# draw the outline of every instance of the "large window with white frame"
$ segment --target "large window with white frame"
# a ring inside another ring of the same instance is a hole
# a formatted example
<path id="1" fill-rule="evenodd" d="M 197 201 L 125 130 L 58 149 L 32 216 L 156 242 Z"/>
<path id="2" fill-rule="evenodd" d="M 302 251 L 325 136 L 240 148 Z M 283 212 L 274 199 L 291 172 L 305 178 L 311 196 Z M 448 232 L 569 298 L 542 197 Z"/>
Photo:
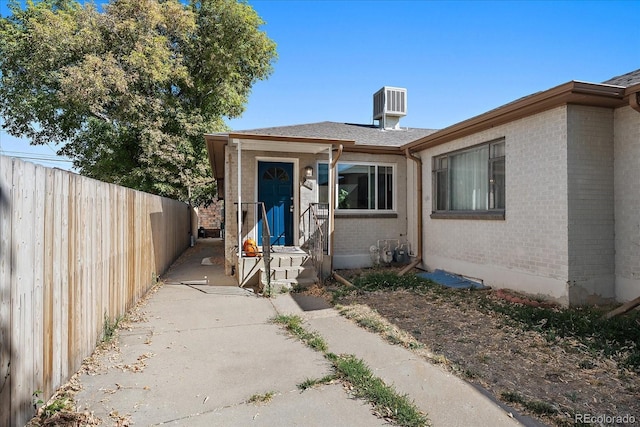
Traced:
<path id="1" fill-rule="evenodd" d="M 448 153 L 433 158 L 433 208 L 434 214 L 451 212 L 494 213 L 504 213 L 505 207 L 505 139 L 500 139 L 466 149 Z"/>
<path id="2" fill-rule="evenodd" d="M 395 211 L 395 164 L 389 164 L 362 162 L 338 162 L 337 167 L 336 206 L 338 210 L 347 211 L 351 210 L 360 211 L 382 211 L 386 212 Z M 323 204 L 328 202 L 328 194 L 329 171 L 327 163 L 318 163 L 318 201 Z"/>

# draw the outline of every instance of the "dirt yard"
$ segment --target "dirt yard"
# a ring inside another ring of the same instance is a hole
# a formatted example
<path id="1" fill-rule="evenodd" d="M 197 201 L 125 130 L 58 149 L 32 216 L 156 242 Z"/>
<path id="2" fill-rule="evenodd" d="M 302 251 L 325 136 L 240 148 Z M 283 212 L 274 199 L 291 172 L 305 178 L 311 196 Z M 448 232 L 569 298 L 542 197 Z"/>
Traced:
<path id="1" fill-rule="evenodd" d="M 394 325 L 410 334 L 437 356 L 432 359 L 436 363 L 443 363 L 458 375 L 485 388 L 497 398 L 520 412 L 549 425 L 589 425 L 591 421 L 602 421 L 599 425 L 640 425 L 640 380 L 638 372 L 621 366 L 613 358 L 592 350 L 576 339 L 545 334 L 518 326 L 506 316 L 482 309 L 482 298 L 495 299 L 500 304 L 522 304 L 521 300 L 505 300 L 504 293 L 493 291 L 442 290 L 435 291 L 421 290 L 381 290 L 333 294 L 333 302 L 343 305 L 364 304 L 376 311 Z M 328 297 L 337 285 L 328 284 L 319 292 Z M 354 276 L 355 272 L 346 272 L 345 277 Z"/>

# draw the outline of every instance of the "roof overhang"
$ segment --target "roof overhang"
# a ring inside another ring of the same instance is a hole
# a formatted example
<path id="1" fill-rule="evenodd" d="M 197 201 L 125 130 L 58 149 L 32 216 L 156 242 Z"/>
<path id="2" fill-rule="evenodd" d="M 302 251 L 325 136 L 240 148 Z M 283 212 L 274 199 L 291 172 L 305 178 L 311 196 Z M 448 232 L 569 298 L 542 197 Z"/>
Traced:
<path id="1" fill-rule="evenodd" d="M 503 106 L 446 128 L 403 146 L 403 148 L 413 152 L 425 149 L 452 141 L 497 126 L 557 107 L 570 104 L 617 108 L 628 104 L 629 91 L 620 86 L 598 84 L 575 81 L 571 81 L 557 87 L 525 97 Z"/>
<path id="2" fill-rule="evenodd" d="M 637 84 L 626 88 L 625 93 L 625 99 L 627 99 L 630 107 L 639 112 L 640 112 L 640 84 Z"/>
<path id="3" fill-rule="evenodd" d="M 276 135 L 253 134 L 247 133 L 220 133 L 218 134 L 208 134 L 204 135 L 208 152 L 209 162 L 211 166 L 214 178 L 217 180 L 224 180 L 224 165 L 225 161 L 224 156 L 225 146 L 232 144 L 241 144 L 242 150 L 275 152 L 317 154 L 324 152 L 335 147 L 341 146 L 350 148 L 355 146 L 355 141 L 339 139 L 282 136 Z"/>

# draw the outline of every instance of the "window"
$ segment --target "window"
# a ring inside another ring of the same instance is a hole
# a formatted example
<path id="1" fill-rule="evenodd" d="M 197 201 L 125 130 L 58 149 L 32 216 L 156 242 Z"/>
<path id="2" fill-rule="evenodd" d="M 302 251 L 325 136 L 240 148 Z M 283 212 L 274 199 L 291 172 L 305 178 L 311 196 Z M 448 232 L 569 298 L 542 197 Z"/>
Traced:
<path id="1" fill-rule="evenodd" d="M 395 166 L 386 164 L 339 162 L 337 166 L 337 210 L 346 210 L 392 211 L 395 209 L 394 202 L 394 184 Z M 318 199 L 320 203 L 328 203 L 328 163 L 318 163 Z"/>
<path id="2" fill-rule="evenodd" d="M 446 154 L 433 158 L 434 206 L 434 212 L 461 211 L 477 212 L 482 211 L 503 211 L 505 207 L 505 140 L 499 140 L 464 150 Z"/>

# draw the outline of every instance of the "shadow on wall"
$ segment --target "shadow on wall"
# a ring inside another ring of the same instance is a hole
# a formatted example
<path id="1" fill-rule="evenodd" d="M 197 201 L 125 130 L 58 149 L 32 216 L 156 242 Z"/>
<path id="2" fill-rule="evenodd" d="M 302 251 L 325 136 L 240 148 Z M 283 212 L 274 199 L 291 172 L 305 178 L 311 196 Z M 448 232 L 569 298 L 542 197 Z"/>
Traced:
<path id="1" fill-rule="evenodd" d="M 156 277 L 160 277 L 183 252 L 189 247 L 190 241 L 190 222 L 191 208 L 186 204 L 173 200 L 162 198 L 159 206 L 156 212 L 150 213 L 151 234 L 156 272 L 155 273 Z"/>
<path id="2" fill-rule="evenodd" d="M 9 312 L 10 288 L 11 278 L 0 277 L 4 283 L 0 283 L 0 424 L 4 425 L 10 422 L 11 407 L 11 381 L 10 374 L 12 355 Z M 13 274 L 13 260 L 11 256 L 11 251 L 7 251 L 7 247 L 4 246 L 10 241 L 6 236 L 0 236 L 0 266 L 8 259 L 8 265 L 4 264 L 4 269 L 0 268 L 0 273 L 4 271 L 3 277 L 6 273 Z M 0 217 L 6 218 L 6 215 L 10 215 L 10 200 L 7 192 L 0 182 Z"/>

